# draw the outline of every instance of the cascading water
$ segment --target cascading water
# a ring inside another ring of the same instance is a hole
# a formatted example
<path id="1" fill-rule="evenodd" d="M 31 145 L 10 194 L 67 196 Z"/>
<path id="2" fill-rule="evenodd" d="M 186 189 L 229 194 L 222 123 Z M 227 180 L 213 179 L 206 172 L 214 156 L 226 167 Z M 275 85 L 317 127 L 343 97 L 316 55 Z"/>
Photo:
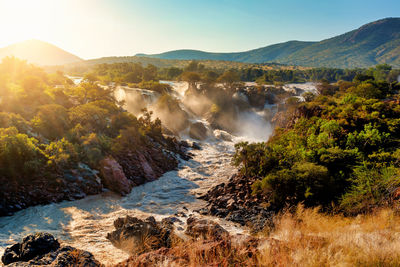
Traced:
<path id="1" fill-rule="evenodd" d="M 236 170 L 230 165 L 231 157 L 234 152 L 234 143 L 239 141 L 246 140 L 256 141 L 265 140 L 271 132 L 271 128 L 268 122 L 259 114 L 250 111 L 242 116 L 243 122 L 248 121 L 242 127 L 248 131 L 242 132 L 243 136 L 237 137 L 231 136 L 232 141 L 224 141 L 214 138 L 210 138 L 203 142 L 201 150 L 193 150 L 194 158 L 188 161 L 181 161 L 178 170 L 165 173 L 159 180 L 133 188 L 132 192 L 125 197 L 121 197 L 109 192 L 105 192 L 99 195 L 91 196 L 75 201 L 68 201 L 41 206 L 31 207 L 16 213 L 12 216 L 0 218 L 0 255 L 7 245 L 20 240 L 28 234 L 35 232 L 49 232 L 64 242 L 75 247 L 92 252 L 97 259 L 106 264 L 114 264 L 128 258 L 128 254 L 114 247 L 106 238 L 107 233 L 113 231 L 113 221 L 119 217 L 129 215 L 143 218 L 151 215 L 158 219 L 172 215 L 180 211 L 185 207 L 189 210 L 184 212 L 189 213 L 205 204 L 195 196 L 203 194 L 216 185 L 226 181 Z M 211 218 L 231 232 L 241 232 L 245 230 L 221 219 Z M 184 96 L 185 83 L 170 83 L 178 96 Z M 130 91 L 125 88 L 117 88 L 116 92 L 121 97 L 127 97 Z M 136 90 L 135 93 L 143 94 L 150 93 Z M 253 136 L 250 132 L 261 133 Z M 223 135 L 229 135 L 225 131 Z"/>

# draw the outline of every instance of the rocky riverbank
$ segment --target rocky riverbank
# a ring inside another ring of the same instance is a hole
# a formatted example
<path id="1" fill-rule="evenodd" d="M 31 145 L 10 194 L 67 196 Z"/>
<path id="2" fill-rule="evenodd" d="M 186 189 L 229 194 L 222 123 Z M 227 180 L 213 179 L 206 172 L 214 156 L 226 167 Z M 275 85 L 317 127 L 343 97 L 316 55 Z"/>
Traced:
<path id="1" fill-rule="evenodd" d="M 106 188 L 119 194 L 124 195 L 130 192 L 133 187 L 152 181 L 156 180 L 166 172 L 176 169 L 180 159 L 188 160 L 190 157 L 188 152 L 189 144 L 170 137 L 166 137 L 161 140 L 148 140 L 145 146 L 138 147 L 134 150 L 126 150 L 117 154 L 109 156 L 102 160 L 96 169 L 91 168 L 87 164 L 80 163 L 73 169 L 65 170 L 54 179 L 40 177 L 30 180 L 11 180 L 0 177 L 0 181 L 2 185 L 0 191 L 0 216 L 12 215 L 16 211 L 32 206 L 47 204 L 54 202 L 59 202 L 65 200 L 74 200 L 83 198 L 88 195 L 92 195 L 100 193 Z"/>
<path id="2" fill-rule="evenodd" d="M 216 266 L 221 264 L 230 262 L 236 265 L 246 266 L 245 262 L 253 255 L 257 252 L 260 240 L 249 237 L 237 236 L 233 236 L 218 224 L 210 220 L 198 218 L 190 216 L 184 224 L 180 218 L 173 216 L 165 218 L 160 221 L 156 221 L 153 216 L 143 220 L 133 217 L 128 216 L 124 218 L 119 218 L 114 222 L 115 230 L 108 234 L 107 238 L 117 247 L 130 253 L 132 256 L 128 259 L 116 265 L 118 267 L 141 266 L 157 266 L 166 264 L 169 266 L 198 266 L 196 261 L 203 266 Z"/>
<path id="3" fill-rule="evenodd" d="M 252 185 L 257 179 L 236 174 L 231 177 L 227 183 L 223 183 L 216 186 L 210 190 L 204 195 L 199 198 L 206 200 L 208 204 L 205 208 L 199 210 L 199 213 L 206 215 L 211 215 L 227 219 L 243 226 L 248 226 L 255 232 L 260 231 L 267 226 L 271 226 L 274 213 L 271 208 L 265 207 L 267 200 L 266 196 L 258 194 L 253 194 Z"/>

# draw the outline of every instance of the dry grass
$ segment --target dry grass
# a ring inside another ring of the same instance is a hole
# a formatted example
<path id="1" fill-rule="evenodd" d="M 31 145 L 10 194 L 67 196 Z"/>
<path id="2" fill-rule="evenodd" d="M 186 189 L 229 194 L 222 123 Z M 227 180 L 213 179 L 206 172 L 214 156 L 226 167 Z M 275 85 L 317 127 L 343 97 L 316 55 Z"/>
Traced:
<path id="1" fill-rule="evenodd" d="M 330 215 L 322 214 L 316 209 L 305 209 L 300 205 L 294 214 L 286 213 L 277 217 L 275 227 L 269 234 L 268 239 L 260 250 L 260 265 L 265 266 L 400 266 L 400 215 L 389 209 L 384 209 L 374 214 L 362 215 L 351 218 L 347 218 L 340 215 Z"/>
<path id="2" fill-rule="evenodd" d="M 274 229 L 267 229 L 256 238 L 249 239 L 245 242 L 235 242 L 229 239 L 219 240 L 213 240 L 212 235 L 205 239 L 191 240 L 187 241 L 177 240 L 172 244 L 172 248 L 154 251 L 133 257 L 127 262 L 118 266 L 270 266 L 400 266 L 400 215 L 390 209 L 384 209 L 372 214 L 355 217 L 346 217 L 339 215 L 329 215 L 320 213 L 318 209 L 305 209 L 300 205 L 295 213 L 283 213 L 276 217 Z"/>

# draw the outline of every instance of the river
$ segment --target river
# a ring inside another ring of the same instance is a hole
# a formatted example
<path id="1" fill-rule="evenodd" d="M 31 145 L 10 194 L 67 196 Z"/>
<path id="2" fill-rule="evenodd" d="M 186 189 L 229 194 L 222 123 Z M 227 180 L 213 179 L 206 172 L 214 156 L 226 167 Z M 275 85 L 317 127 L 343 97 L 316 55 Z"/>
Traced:
<path id="1" fill-rule="evenodd" d="M 134 188 L 127 196 L 122 197 L 108 191 L 76 201 L 67 201 L 40 206 L 31 207 L 16 213 L 12 216 L 6 217 L 0 217 L 0 254 L 2 255 L 5 248 L 12 243 L 19 242 L 24 236 L 36 232 L 48 232 L 52 234 L 64 243 L 93 253 L 98 260 L 107 265 L 112 265 L 128 258 L 128 254 L 114 247 L 106 238 L 107 233 L 113 231 L 113 221 L 119 217 L 129 215 L 144 218 L 151 215 L 158 219 L 172 215 L 180 211 L 190 214 L 204 204 L 197 196 L 205 193 L 212 187 L 228 180 L 236 171 L 231 165 L 231 157 L 234 152 L 234 143 L 243 140 L 254 140 L 254 137 L 233 137 L 233 141 L 222 141 L 211 137 L 201 144 L 202 150 L 191 150 L 194 155 L 190 161 L 180 161 L 178 170 L 165 173 L 160 179 Z M 210 218 L 215 220 L 230 232 L 242 233 L 247 230 L 226 221 L 216 218 Z M 259 121 L 261 117 L 255 114 L 258 118 L 257 124 L 264 123 L 265 129 L 259 125 L 258 132 L 270 128 L 268 121 Z M 176 92 L 182 95 L 182 83 L 172 84 Z M 266 139 L 270 133 L 270 130 L 263 133 L 262 138 Z"/>

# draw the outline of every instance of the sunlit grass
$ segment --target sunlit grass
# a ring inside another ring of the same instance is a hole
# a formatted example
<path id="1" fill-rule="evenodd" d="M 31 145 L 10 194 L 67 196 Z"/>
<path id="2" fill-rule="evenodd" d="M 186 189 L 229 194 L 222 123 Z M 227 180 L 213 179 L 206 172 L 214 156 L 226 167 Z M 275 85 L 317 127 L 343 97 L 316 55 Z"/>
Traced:
<path id="1" fill-rule="evenodd" d="M 258 250 L 247 242 L 234 242 L 234 239 L 215 241 L 211 235 L 205 239 L 173 242 L 171 249 L 157 251 L 131 258 L 129 264 L 119 266 L 145 266 L 140 264 L 151 262 L 151 266 L 400 266 L 400 219 L 400 215 L 391 209 L 383 209 L 373 214 L 365 215 L 360 215 L 356 217 L 345 217 L 341 215 L 331 215 L 320 213 L 318 209 L 305 209 L 300 205 L 294 213 L 285 212 L 277 216 L 275 220 L 275 227 L 258 234 Z"/>

